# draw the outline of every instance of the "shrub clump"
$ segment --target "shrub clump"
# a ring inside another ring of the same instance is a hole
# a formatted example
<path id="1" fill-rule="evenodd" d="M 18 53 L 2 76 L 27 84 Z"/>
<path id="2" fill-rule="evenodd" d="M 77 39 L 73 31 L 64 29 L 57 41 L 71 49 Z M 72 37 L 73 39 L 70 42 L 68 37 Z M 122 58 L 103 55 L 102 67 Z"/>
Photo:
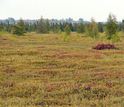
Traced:
<path id="1" fill-rule="evenodd" d="M 98 50 L 111 49 L 118 49 L 114 46 L 116 45 L 110 44 L 99 44 L 94 47 L 92 48 Z"/>

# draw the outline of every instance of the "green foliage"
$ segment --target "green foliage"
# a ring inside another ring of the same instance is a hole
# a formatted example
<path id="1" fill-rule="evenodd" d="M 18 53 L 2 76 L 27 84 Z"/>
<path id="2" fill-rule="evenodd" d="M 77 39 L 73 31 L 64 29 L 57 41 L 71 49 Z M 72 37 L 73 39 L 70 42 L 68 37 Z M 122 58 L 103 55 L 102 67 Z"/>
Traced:
<path id="1" fill-rule="evenodd" d="M 13 28 L 12 33 L 18 35 L 23 35 L 24 34 L 23 29 L 23 28 L 18 25 L 17 25 L 13 26 Z"/>
<path id="2" fill-rule="evenodd" d="M 106 27 L 106 31 L 107 39 L 110 40 L 114 39 L 117 35 L 117 29 L 118 29 L 116 17 L 114 15 L 110 14 L 107 21 Z M 114 38 L 113 39 L 113 37 L 114 37 Z"/>
<path id="3" fill-rule="evenodd" d="M 86 28 L 86 29 L 88 36 L 93 37 L 91 38 L 96 39 L 98 36 L 98 26 L 94 19 L 92 17 L 91 21 L 92 22 L 88 24 Z"/>
<path id="4" fill-rule="evenodd" d="M 4 31 L 4 29 L 5 25 L 1 23 L 0 26 L 0 31 Z"/>
<path id="5" fill-rule="evenodd" d="M 96 23 L 93 18 L 91 21 L 91 23 L 86 22 L 88 21 L 83 21 L 83 19 L 79 19 L 78 21 L 73 20 L 73 19 L 64 20 L 50 19 L 52 20 L 42 18 L 42 17 L 38 20 L 24 20 L 26 21 L 20 20 L 20 22 L 18 22 L 18 21 L 13 19 L 14 18 L 9 18 L 0 22 L 0 31 L 3 31 L 11 33 L 13 29 L 17 29 L 16 28 L 20 30 L 20 25 L 22 29 L 23 27 L 25 31 L 26 32 L 34 32 L 43 33 L 47 33 L 51 32 L 56 33 L 64 32 L 65 30 L 65 26 L 68 25 L 71 31 L 74 32 L 82 33 L 86 32 L 87 34 L 93 38 L 99 37 L 97 36 L 98 32 L 103 33 L 105 31 L 106 31 L 107 37 L 107 39 L 111 40 L 113 35 L 116 31 L 117 28 L 117 31 L 123 31 L 124 33 L 124 20 L 122 20 L 122 22 L 117 23 L 116 18 L 111 15 L 110 16 L 108 19 L 108 20 L 107 24 L 102 22 L 100 22 Z M 17 27 L 12 27 L 15 26 Z M 18 23 L 17 25 L 17 21 Z"/>
<path id="6" fill-rule="evenodd" d="M 98 31 L 102 33 L 104 32 L 104 24 L 102 22 L 98 22 Z"/>
<path id="7" fill-rule="evenodd" d="M 113 35 L 112 39 L 111 39 L 113 43 L 116 42 L 122 41 L 120 39 L 120 38 L 117 33 L 114 35 Z"/>
<path id="8" fill-rule="evenodd" d="M 50 28 L 52 32 L 57 33 L 61 33 L 61 29 L 59 24 L 52 24 L 51 28 Z"/>
<path id="9" fill-rule="evenodd" d="M 33 23 L 29 22 L 25 22 L 25 31 L 28 32 L 36 32 L 36 28 L 37 24 L 36 22 L 31 22 Z"/>
<path id="10" fill-rule="evenodd" d="M 64 41 L 67 41 L 69 37 L 67 37 L 71 34 L 71 30 L 69 26 L 70 25 L 66 25 L 64 29 L 65 32 L 64 37 Z"/>
<path id="11" fill-rule="evenodd" d="M 68 26 L 70 25 L 66 25 L 64 29 L 64 30 L 66 34 L 66 35 L 70 35 L 71 31 L 70 27 Z"/>
<path id="12" fill-rule="evenodd" d="M 11 32 L 14 34 L 19 35 L 24 35 L 25 31 L 26 33 L 25 28 L 25 24 L 23 20 L 21 18 L 18 23 L 15 25 L 13 27 Z"/>
<path id="13" fill-rule="evenodd" d="M 124 33 L 124 20 L 122 20 L 121 27 L 121 31 L 123 31 Z"/>
<path id="14" fill-rule="evenodd" d="M 49 31 L 49 21 L 48 20 L 44 20 L 41 16 L 41 19 L 38 21 L 37 26 L 37 32 L 40 33 L 48 33 Z"/>
<path id="15" fill-rule="evenodd" d="M 3 31 L 4 28 L 1 26 L 0 27 L 0 31 Z"/>
<path id="16" fill-rule="evenodd" d="M 80 33 L 84 33 L 85 31 L 85 27 L 83 23 L 81 23 L 77 25 L 77 32 Z"/>

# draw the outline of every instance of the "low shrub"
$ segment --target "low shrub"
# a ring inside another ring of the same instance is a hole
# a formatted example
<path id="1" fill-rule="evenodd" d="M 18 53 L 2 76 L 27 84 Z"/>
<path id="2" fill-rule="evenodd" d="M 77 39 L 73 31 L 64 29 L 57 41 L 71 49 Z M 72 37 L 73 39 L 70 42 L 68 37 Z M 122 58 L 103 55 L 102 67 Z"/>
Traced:
<path id="1" fill-rule="evenodd" d="M 94 47 L 92 48 L 98 50 L 111 49 L 118 49 L 114 46 L 116 45 L 110 44 L 99 44 Z"/>

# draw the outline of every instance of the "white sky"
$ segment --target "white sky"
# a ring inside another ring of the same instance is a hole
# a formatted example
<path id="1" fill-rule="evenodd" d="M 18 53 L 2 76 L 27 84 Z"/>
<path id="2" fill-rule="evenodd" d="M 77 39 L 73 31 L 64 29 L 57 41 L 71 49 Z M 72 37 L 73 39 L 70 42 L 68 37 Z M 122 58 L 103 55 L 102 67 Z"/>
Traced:
<path id="1" fill-rule="evenodd" d="M 4 19 L 10 17 L 12 17 L 16 19 L 22 18 L 25 19 L 37 19 L 41 17 L 42 16 L 45 18 L 50 18 L 48 19 L 55 18 L 59 19 L 71 17 L 76 20 L 80 18 L 82 18 L 85 20 L 90 20 L 92 16 L 93 17 L 94 17 L 96 21 L 106 21 L 107 18 L 109 13 L 112 13 L 116 15 L 118 20 L 120 20 L 124 19 L 124 0 L 0 0 L 0 19 Z"/>

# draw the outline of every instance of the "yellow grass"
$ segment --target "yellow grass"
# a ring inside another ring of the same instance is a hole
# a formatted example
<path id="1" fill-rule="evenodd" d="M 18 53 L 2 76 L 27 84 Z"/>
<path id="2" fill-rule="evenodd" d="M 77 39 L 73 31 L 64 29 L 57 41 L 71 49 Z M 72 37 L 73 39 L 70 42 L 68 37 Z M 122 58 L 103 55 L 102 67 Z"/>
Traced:
<path id="1" fill-rule="evenodd" d="M 83 35 L 75 33 L 70 36 L 68 41 L 64 42 L 62 34 L 41 34 L 29 33 L 24 36 L 19 36 L 8 34 L 1 33 L 0 36 L 0 107 L 49 107 L 47 106 L 54 107 L 114 107 L 124 107 L 124 38 L 124 34 L 120 33 L 122 42 L 116 43 L 116 46 L 120 49 L 116 50 L 105 50 L 99 51 L 91 49 L 95 44 L 106 41 L 102 39 L 95 41 L 90 38 Z"/>

